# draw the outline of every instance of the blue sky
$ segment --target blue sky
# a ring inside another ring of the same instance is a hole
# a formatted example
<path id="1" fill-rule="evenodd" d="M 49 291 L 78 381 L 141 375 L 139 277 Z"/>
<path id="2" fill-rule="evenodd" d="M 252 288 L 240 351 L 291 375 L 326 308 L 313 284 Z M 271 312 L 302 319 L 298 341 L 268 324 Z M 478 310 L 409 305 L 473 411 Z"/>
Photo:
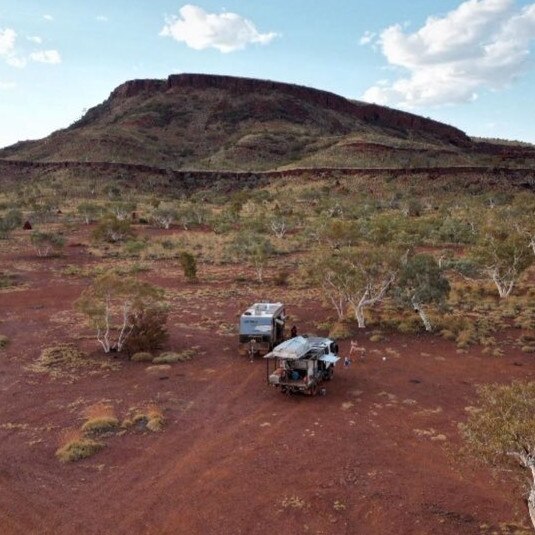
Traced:
<path id="1" fill-rule="evenodd" d="M 363 99 L 404 109 L 458 126 L 470 135 L 535 141 L 535 100 L 533 96 L 535 84 L 535 2 L 520 0 L 414 0 L 408 3 L 397 0 L 271 0 L 267 2 L 244 0 L 199 0 L 189 3 L 166 0 L 94 0 L 88 3 L 71 0 L 0 0 L 0 148 L 20 140 L 42 137 L 73 122 L 82 115 L 84 109 L 102 102 L 118 84 L 133 78 L 163 78 L 172 73 L 199 72 L 246 76 L 291 82 L 326 89 L 350 98 Z"/>

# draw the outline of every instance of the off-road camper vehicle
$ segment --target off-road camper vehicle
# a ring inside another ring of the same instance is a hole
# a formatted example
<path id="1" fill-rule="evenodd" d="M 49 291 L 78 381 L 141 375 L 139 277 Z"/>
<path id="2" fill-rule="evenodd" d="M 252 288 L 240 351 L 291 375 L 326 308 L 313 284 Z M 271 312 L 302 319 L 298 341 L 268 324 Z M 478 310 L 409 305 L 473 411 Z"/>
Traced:
<path id="1" fill-rule="evenodd" d="M 340 358 L 338 354 L 338 346 L 335 341 L 328 338 L 297 336 L 286 341 L 276 347 L 264 357 L 267 361 L 267 370 L 268 384 L 278 387 L 284 393 L 302 392 L 311 395 L 316 395 L 320 390 L 320 384 L 331 379 L 334 372 L 334 366 Z M 269 365 L 274 362 L 274 369 Z"/>
<path id="2" fill-rule="evenodd" d="M 240 355 L 257 356 L 265 355 L 284 340 L 284 330 L 286 317 L 283 303 L 255 303 L 244 312 L 240 318 L 239 333 L 239 351 Z"/>

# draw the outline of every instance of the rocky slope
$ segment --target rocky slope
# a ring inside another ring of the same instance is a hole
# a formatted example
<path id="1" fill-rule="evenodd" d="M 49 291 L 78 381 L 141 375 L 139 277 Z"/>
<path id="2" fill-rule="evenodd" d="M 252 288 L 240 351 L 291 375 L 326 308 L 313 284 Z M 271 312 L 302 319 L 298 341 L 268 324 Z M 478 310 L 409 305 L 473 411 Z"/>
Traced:
<path id="1" fill-rule="evenodd" d="M 242 78 L 194 74 L 171 75 L 167 80 L 137 80 L 126 82 L 114 90 L 106 101 L 88 111 L 82 119 L 42 140 L 19 143 L 0 151 L 0 159 L 40 162 L 100 162 L 138 164 L 181 170 L 255 171 L 281 169 L 330 167 L 337 168 L 434 167 L 494 165 L 512 152 L 507 148 L 504 156 L 497 145 L 476 143 L 456 128 L 408 113 L 375 105 L 352 101 L 328 92 L 290 84 Z M 520 158 L 526 154 L 535 162 L 535 151 L 522 147 Z"/>

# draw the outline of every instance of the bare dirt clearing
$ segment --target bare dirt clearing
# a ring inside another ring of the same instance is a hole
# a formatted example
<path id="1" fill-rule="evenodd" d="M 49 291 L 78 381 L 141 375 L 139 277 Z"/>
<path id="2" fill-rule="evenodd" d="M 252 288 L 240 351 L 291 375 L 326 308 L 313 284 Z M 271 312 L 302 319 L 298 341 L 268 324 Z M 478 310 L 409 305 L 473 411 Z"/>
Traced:
<path id="1" fill-rule="evenodd" d="M 474 402 L 476 383 L 507 382 L 515 378 L 534 380 L 532 358 L 504 338 L 505 356 L 497 358 L 483 355 L 478 348 L 459 353 L 454 344 L 433 336 L 403 336 L 390 333 L 383 342 L 371 343 L 363 334 L 358 340 L 367 350 L 364 360 L 355 360 L 349 369 L 338 368 L 325 397 L 284 396 L 265 385 L 265 363 L 239 359 L 233 327 L 243 306 L 260 298 L 285 301 L 301 332 L 317 332 L 316 323 L 329 315 L 312 296 L 288 289 L 237 282 L 234 268 L 204 266 L 199 284 L 185 284 L 176 260 L 154 261 L 142 277 L 166 288 L 172 298 L 169 347 L 178 351 L 197 346 L 193 361 L 147 371 L 147 364 L 105 357 L 72 306 L 88 279 L 65 274 L 68 266 L 84 268 L 115 262 L 94 257 L 83 247 L 67 247 L 63 258 L 37 259 L 27 247 L 0 252 L 1 269 L 19 274 L 20 285 L 0 292 L 0 330 L 11 342 L 0 353 L 0 511 L 3 533 L 68 534 L 242 534 L 287 533 L 344 534 L 461 534 L 520 533 L 527 520 L 519 490 L 507 477 L 493 479 L 486 468 L 474 468 L 472 461 L 456 457 L 460 442 L 456 428 Z M 90 459 L 63 465 L 54 457 L 62 432 L 80 426 L 85 408 L 103 400 L 111 404 L 122 418 L 132 408 L 154 403 L 163 409 L 168 423 L 163 433 L 129 432 L 107 438 L 107 447 Z M 72 342 L 88 353 L 91 363 L 74 376 L 55 377 L 29 369 L 45 347 Z M 84 232 L 71 235 L 71 243 L 86 243 Z M 342 356 L 349 351 L 349 342 L 340 343 Z"/>

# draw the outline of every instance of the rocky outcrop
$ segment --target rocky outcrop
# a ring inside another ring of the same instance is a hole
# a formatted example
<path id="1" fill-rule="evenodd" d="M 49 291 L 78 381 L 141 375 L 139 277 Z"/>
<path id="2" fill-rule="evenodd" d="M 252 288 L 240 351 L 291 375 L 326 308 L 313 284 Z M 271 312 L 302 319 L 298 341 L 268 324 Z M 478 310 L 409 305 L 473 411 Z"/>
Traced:
<path id="1" fill-rule="evenodd" d="M 179 74 L 169 76 L 167 80 L 133 80 L 123 84 L 113 91 L 110 97 L 112 100 L 132 97 L 142 94 L 154 92 L 167 92 L 179 89 L 186 89 L 200 90 L 215 89 L 241 95 L 245 94 L 277 92 L 285 94 L 308 103 L 348 115 L 359 121 L 398 131 L 420 131 L 452 144 L 462 147 L 471 147 L 471 140 L 465 133 L 454 127 L 409 113 L 373 104 L 352 101 L 330 92 L 293 84 L 263 80 L 226 76 L 195 74 Z"/>
<path id="2" fill-rule="evenodd" d="M 464 187 L 472 183 L 507 188 L 514 187 L 535 190 L 535 169 L 498 167 L 488 168 L 473 166 L 403 168 L 306 168 L 261 172 L 205 171 L 184 171 L 138 164 L 99 162 L 45 162 L 4 160 L 0 159 L 0 185 L 6 181 L 16 181 L 22 178 L 34 178 L 38 180 L 56 172 L 70 171 L 73 176 L 80 176 L 86 179 L 91 176 L 107 176 L 111 182 L 115 179 L 133 187 L 142 187 L 147 180 L 159 177 L 158 186 L 164 189 L 193 191 L 219 184 L 218 189 L 229 191 L 246 187 L 261 187 L 274 180 L 304 177 L 311 180 L 333 178 L 345 176 L 355 177 L 386 176 L 399 180 L 411 180 L 418 177 L 431 181 L 439 181 L 443 179 Z M 125 183 L 124 176 L 129 176 Z"/>

